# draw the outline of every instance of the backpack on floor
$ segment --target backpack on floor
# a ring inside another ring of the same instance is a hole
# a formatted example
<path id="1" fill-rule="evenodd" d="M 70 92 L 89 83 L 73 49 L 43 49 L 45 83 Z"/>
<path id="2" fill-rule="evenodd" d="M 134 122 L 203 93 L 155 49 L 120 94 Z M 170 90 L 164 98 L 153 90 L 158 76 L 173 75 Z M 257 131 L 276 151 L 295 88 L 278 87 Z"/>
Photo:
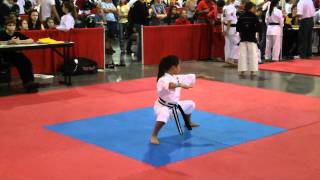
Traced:
<path id="1" fill-rule="evenodd" d="M 79 58 L 73 58 L 68 67 L 67 72 L 71 73 L 71 75 L 78 75 L 89 74 L 93 74 L 97 73 L 98 67 L 97 63 L 94 61 L 90 59 L 82 57 L 77 57 Z M 66 70 L 66 67 L 64 63 L 61 68 L 63 74 L 65 74 Z"/>

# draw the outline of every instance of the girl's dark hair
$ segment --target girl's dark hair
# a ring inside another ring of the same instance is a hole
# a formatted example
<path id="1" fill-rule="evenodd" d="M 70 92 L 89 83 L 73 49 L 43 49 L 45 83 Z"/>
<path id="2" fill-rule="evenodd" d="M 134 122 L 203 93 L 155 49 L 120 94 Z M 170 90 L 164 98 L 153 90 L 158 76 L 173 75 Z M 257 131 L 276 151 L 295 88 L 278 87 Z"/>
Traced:
<path id="1" fill-rule="evenodd" d="M 15 26 L 17 21 L 16 20 L 16 16 L 12 15 L 8 15 L 10 16 L 6 16 L 5 19 L 4 26 L 7 26 L 9 24 L 15 24 Z"/>
<path id="2" fill-rule="evenodd" d="M 72 17 L 73 15 L 74 20 L 76 20 L 77 16 L 76 10 L 73 4 L 74 3 L 72 3 L 69 1 L 64 1 L 63 4 L 66 9 L 68 9 L 69 13 L 71 13 Z"/>
<path id="3" fill-rule="evenodd" d="M 55 19 L 51 17 L 47 17 L 49 18 L 46 18 L 45 23 L 44 25 L 45 29 L 49 29 L 48 25 L 48 21 L 51 20 L 55 21 L 53 20 Z"/>
<path id="4" fill-rule="evenodd" d="M 29 30 L 41 30 L 41 22 L 39 17 L 38 18 L 35 25 L 34 27 L 32 21 L 31 17 L 31 14 L 35 12 L 39 14 L 38 15 L 40 14 L 39 13 L 36 9 L 32 9 L 29 13 L 28 26 Z"/>
<path id="5" fill-rule="evenodd" d="M 177 56 L 173 55 L 168 55 L 170 56 L 163 57 L 160 62 L 158 70 L 157 82 L 166 72 L 168 72 L 171 67 L 174 66 L 178 66 L 179 64 L 179 58 Z"/>
<path id="6" fill-rule="evenodd" d="M 279 1 L 280 0 L 271 0 L 271 3 L 269 9 L 269 16 L 271 16 L 274 8 L 275 7 L 278 5 Z"/>
<path id="7" fill-rule="evenodd" d="M 247 13 L 248 12 L 254 7 L 256 7 L 256 5 L 252 2 L 250 1 L 246 3 L 244 9 Z"/>

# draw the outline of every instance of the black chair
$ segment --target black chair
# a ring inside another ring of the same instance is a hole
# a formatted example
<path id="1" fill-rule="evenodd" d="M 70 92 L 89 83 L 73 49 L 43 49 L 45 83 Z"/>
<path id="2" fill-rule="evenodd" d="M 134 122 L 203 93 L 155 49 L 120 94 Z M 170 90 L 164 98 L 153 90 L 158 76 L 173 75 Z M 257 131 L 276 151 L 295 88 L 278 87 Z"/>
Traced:
<path id="1" fill-rule="evenodd" d="M 1 54 L 0 55 L 0 83 L 7 83 L 8 85 L 8 87 L 10 87 L 11 81 L 11 71 L 10 66 L 11 68 L 10 64 L 5 61 Z"/>

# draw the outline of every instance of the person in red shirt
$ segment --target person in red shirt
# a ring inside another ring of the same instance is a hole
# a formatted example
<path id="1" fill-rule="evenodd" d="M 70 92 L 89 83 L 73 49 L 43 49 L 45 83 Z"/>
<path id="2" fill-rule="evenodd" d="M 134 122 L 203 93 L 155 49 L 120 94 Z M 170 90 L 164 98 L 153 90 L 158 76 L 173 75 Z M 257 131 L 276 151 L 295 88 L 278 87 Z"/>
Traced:
<path id="1" fill-rule="evenodd" d="M 200 0 L 202 1 L 198 4 L 196 12 L 199 16 L 197 22 L 200 23 L 206 23 L 210 22 L 210 20 L 209 13 L 213 14 L 213 12 L 217 12 L 217 6 L 213 0 Z"/>
<path id="2" fill-rule="evenodd" d="M 182 10 L 181 13 L 180 18 L 177 19 L 175 23 L 176 25 L 180 25 L 191 24 L 189 20 L 188 21 L 187 11 L 186 10 Z"/>

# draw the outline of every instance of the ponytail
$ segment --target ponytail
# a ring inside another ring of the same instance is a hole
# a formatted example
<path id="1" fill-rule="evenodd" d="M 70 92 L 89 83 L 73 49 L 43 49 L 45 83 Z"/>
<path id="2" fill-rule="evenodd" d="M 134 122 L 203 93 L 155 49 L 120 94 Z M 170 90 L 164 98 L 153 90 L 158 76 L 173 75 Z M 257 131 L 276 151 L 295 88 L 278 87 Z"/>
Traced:
<path id="1" fill-rule="evenodd" d="M 271 16 L 274 8 L 275 7 L 278 5 L 279 1 L 280 0 L 271 0 L 271 3 L 269 9 L 269 16 Z"/>
<path id="2" fill-rule="evenodd" d="M 171 67 L 173 66 L 177 66 L 179 63 L 179 58 L 177 56 L 173 55 L 168 55 L 170 56 L 167 56 L 161 59 L 158 69 L 157 81 L 167 72 L 168 72 Z"/>

